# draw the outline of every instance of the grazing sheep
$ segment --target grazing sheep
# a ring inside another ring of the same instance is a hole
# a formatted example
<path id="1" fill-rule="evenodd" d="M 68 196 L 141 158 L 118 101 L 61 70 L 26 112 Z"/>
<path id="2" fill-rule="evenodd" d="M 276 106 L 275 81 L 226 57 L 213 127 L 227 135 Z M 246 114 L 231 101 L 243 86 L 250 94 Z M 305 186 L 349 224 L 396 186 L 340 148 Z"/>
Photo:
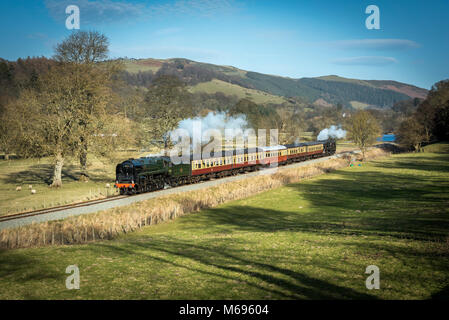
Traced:
<path id="1" fill-rule="evenodd" d="M 32 189 L 31 192 L 31 194 L 36 194 L 36 190 L 34 189 Z"/>
<path id="2" fill-rule="evenodd" d="M 31 191 L 32 189 L 32 185 L 29 185 L 28 187 Z"/>
<path id="3" fill-rule="evenodd" d="M 19 185 L 17 188 L 16 186 L 16 191 L 21 191 L 22 189 L 21 185 L 20 187 Z"/>
<path id="4" fill-rule="evenodd" d="M 108 182 L 106 185 L 106 188 L 110 188 L 110 184 Z"/>

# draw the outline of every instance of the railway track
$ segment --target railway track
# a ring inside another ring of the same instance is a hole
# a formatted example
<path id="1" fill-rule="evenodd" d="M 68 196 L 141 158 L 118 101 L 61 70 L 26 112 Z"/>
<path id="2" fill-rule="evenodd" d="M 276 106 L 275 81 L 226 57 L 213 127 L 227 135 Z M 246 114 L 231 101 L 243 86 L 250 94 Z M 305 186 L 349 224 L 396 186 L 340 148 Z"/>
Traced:
<path id="1" fill-rule="evenodd" d="M 96 211 L 98 211 L 114 207 L 113 202 L 117 202 L 116 206 L 124 205 L 156 197 L 160 195 L 175 193 L 179 188 L 179 192 L 198 189 L 209 185 L 223 183 L 232 179 L 244 179 L 244 176 L 250 176 L 256 173 L 248 172 L 244 174 L 218 179 L 212 179 L 212 181 L 203 181 L 199 183 L 180 186 L 180 187 L 158 190 L 153 192 L 130 195 L 118 195 L 103 199 L 92 200 L 71 204 L 25 212 L 18 213 L 0 217 L 0 230 L 11 227 L 14 227 L 34 222 L 39 222 L 60 219 L 67 217 L 69 211 L 74 212 L 74 209 L 79 209 L 85 213 L 95 212 L 94 208 L 107 206 L 107 208 L 101 208 Z M 339 153 L 333 156 L 325 157 L 287 165 L 285 167 L 304 165 L 315 162 L 319 162 L 334 158 L 340 157 L 344 154 L 349 153 L 355 153 L 353 151 Z M 21 222 L 28 220 L 25 224 Z M 119 204 L 120 201 L 124 204 Z"/>
<path id="2" fill-rule="evenodd" d="M 63 210 L 89 206 L 106 202 L 114 201 L 123 198 L 130 197 L 126 196 L 117 195 L 104 199 L 100 199 L 92 200 L 71 204 L 42 209 L 31 211 L 24 212 L 3 216 L 0 217 L 0 222 L 10 221 L 12 220 L 35 216 L 49 213 L 56 212 Z"/>

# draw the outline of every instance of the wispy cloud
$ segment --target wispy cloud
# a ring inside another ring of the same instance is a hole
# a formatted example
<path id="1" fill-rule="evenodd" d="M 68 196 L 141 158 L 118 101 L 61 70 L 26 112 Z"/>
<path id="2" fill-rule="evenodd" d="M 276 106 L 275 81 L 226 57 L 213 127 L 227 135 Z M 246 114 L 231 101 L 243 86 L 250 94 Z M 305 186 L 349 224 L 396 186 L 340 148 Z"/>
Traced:
<path id="1" fill-rule="evenodd" d="M 421 46 L 414 41 L 405 39 L 358 39 L 354 40 L 343 40 L 328 42 L 324 44 L 337 49 L 356 49 L 379 50 L 403 50 L 417 48 Z"/>
<path id="2" fill-rule="evenodd" d="M 154 14 L 159 14 L 188 15 L 213 16 L 219 14 L 221 15 L 231 13 L 236 10 L 235 4 L 233 0 L 178 0 L 170 3 L 157 5 L 157 4 L 148 7 L 148 11 Z"/>
<path id="3" fill-rule="evenodd" d="M 125 1 L 99 0 L 45 0 L 45 4 L 51 15 L 55 20 L 60 21 L 65 20 L 67 16 L 65 10 L 68 5 L 77 5 L 80 9 L 81 24 L 90 24 L 108 23 L 120 21 L 132 21 L 149 19 L 169 15 L 190 15 L 210 17 L 233 12 L 236 8 L 234 5 L 234 0 L 177 0 L 162 4 L 158 4 L 153 2 L 143 1 L 134 3 L 130 3 Z"/>
<path id="4" fill-rule="evenodd" d="M 46 34 L 38 32 L 34 32 L 36 33 L 31 33 L 26 36 L 29 39 L 33 41 L 42 43 L 45 47 L 50 48 L 52 48 L 57 44 L 58 40 L 58 39 L 50 37 Z"/>
<path id="5" fill-rule="evenodd" d="M 177 33 L 183 30 L 180 28 L 172 27 L 174 28 L 168 28 L 157 30 L 154 33 L 154 35 L 161 36 L 169 35 Z"/>
<path id="6" fill-rule="evenodd" d="M 123 1 L 99 0 L 90 1 L 88 0 L 45 0 L 45 4 L 51 15 L 56 21 L 62 21 L 66 19 L 67 15 L 64 11 L 68 5 L 77 5 L 80 9 L 80 14 L 81 22 L 85 24 L 105 23 L 126 19 L 135 19 L 141 16 L 145 8 L 145 4 L 135 3 L 127 3 Z"/>
<path id="7" fill-rule="evenodd" d="M 194 60 L 206 60 L 217 59 L 222 58 L 223 52 L 214 50 L 210 50 L 198 48 L 178 46 L 149 46 L 144 45 L 140 46 L 125 47 L 119 46 L 111 46 L 111 55 L 119 57 L 120 56 L 130 56 L 140 58 L 154 57 L 171 58 L 186 58 Z"/>
<path id="8" fill-rule="evenodd" d="M 43 40 L 48 38 L 48 35 L 38 32 L 34 33 L 32 33 L 27 35 L 28 40 L 29 39 L 36 40 Z"/>
<path id="9" fill-rule="evenodd" d="M 397 63 L 396 59 L 392 57 L 370 56 L 362 56 L 360 57 L 353 57 L 337 59 L 333 61 L 334 64 L 348 66 L 385 66 Z"/>

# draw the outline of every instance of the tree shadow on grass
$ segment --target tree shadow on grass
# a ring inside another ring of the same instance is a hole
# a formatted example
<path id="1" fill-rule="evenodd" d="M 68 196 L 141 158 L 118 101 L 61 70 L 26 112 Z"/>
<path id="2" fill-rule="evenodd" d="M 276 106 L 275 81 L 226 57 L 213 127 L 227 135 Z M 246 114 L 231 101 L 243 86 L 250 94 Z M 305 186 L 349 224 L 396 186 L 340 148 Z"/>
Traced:
<path id="1" fill-rule="evenodd" d="M 42 261 L 23 254 L 18 251 L 11 252 L 4 250 L 0 250 L 0 278 L 5 279 L 13 275 L 21 274 L 22 276 L 18 277 L 14 277 L 14 281 L 21 283 L 25 283 L 29 281 L 39 281 L 49 279 L 63 279 L 63 275 L 58 275 L 55 271 L 43 266 Z"/>
<path id="2" fill-rule="evenodd" d="M 375 162 L 375 167 L 381 168 L 396 169 L 406 169 L 423 171 L 438 172 L 449 172 L 449 154 L 443 153 L 438 153 L 440 154 L 435 154 L 431 157 L 427 156 L 411 157 L 405 157 L 395 158 L 394 160 L 390 161 Z"/>
<path id="3" fill-rule="evenodd" d="M 18 172 L 9 173 L 6 178 L 2 179 L 4 183 L 21 184 L 38 184 L 40 183 L 51 184 L 54 170 L 54 166 L 50 164 L 41 164 L 35 165 L 29 167 L 25 170 Z M 62 172 L 62 177 L 63 183 L 68 182 L 79 181 L 80 173 L 79 167 L 74 165 L 64 165 Z M 89 180 L 96 182 L 102 182 L 111 180 L 105 174 L 89 172 Z"/>
<path id="4" fill-rule="evenodd" d="M 438 300 L 449 300 L 449 285 L 447 285 L 439 291 L 432 295 L 431 298 L 431 299 Z"/>
<path id="5" fill-rule="evenodd" d="M 243 257 L 248 253 L 244 250 L 237 250 L 226 247 L 219 247 L 214 243 L 207 243 L 203 245 L 199 245 L 194 242 L 180 240 L 172 238 L 161 240 L 161 239 L 144 242 L 130 242 L 124 247 L 111 246 L 106 244 L 99 245 L 103 253 L 105 249 L 115 251 L 120 254 L 144 256 L 150 260 L 195 272 L 200 273 L 208 277 L 217 277 L 227 280 L 243 283 L 248 286 L 261 291 L 265 294 L 272 294 L 281 299 L 296 299 L 300 298 L 315 299 L 377 299 L 374 296 L 345 287 L 333 284 L 326 281 L 314 278 L 300 272 L 277 266 L 273 258 L 268 263 L 264 256 L 259 256 L 255 259 L 247 259 Z M 171 257 L 179 257 L 196 264 L 189 263 L 183 264 L 174 262 Z M 291 261 L 290 265 L 296 265 L 291 256 L 284 256 L 283 260 L 287 259 Z M 242 296 L 241 298 L 251 299 L 255 297 Z M 240 288 L 243 284 L 237 284 Z"/>
<path id="6" fill-rule="evenodd" d="M 238 231 L 253 232 L 276 232 L 283 231 L 302 232 L 327 235 L 377 236 L 401 239 L 408 239 L 428 241 L 444 240 L 449 229 L 449 220 L 440 214 L 428 214 L 424 217 L 411 215 L 403 216 L 394 212 L 383 212 L 380 217 L 375 213 L 340 212 L 330 205 L 326 206 L 314 208 L 301 212 L 286 212 L 256 207 L 236 206 L 212 209 L 195 216 L 195 220 L 179 219 L 180 230 L 190 230 L 194 231 L 205 226 L 218 233 L 230 233 Z"/>

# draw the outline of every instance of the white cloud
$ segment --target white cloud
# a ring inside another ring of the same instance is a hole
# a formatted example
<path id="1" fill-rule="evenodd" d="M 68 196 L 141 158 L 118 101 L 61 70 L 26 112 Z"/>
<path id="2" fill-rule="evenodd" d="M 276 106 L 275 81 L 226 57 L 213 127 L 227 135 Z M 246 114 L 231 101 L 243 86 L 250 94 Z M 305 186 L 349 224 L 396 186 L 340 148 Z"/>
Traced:
<path id="1" fill-rule="evenodd" d="M 329 42 L 325 43 L 325 44 L 334 48 L 341 49 L 356 49 L 379 50 L 400 50 L 411 49 L 420 47 L 420 45 L 412 40 L 402 39 L 357 39 L 355 40 L 342 40 Z"/>
<path id="2" fill-rule="evenodd" d="M 68 5 L 77 5 L 80 9 L 81 22 L 87 24 L 91 24 L 115 21 L 125 19 L 134 19 L 140 16 L 145 8 L 144 4 L 127 3 L 122 1 L 102 0 L 46 0 L 45 4 L 50 13 L 55 20 L 60 21 L 65 20 L 67 16 L 65 10 Z"/>
<path id="3" fill-rule="evenodd" d="M 54 19 L 58 21 L 64 21 L 67 16 L 64 9 L 69 5 L 77 5 L 80 9 L 81 23 L 88 24 L 108 23 L 122 21 L 131 21 L 142 20 L 169 15 L 196 15 L 209 17 L 233 12 L 235 9 L 234 0 L 176 0 L 169 3 L 161 4 L 157 4 L 152 1 L 143 1 L 135 3 L 131 3 L 124 1 L 102 0 L 45 0 L 45 5 Z"/>
<path id="4" fill-rule="evenodd" d="M 35 33 L 28 34 L 27 37 L 28 38 L 34 40 L 43 40 L 48 38 L 48 35 L 38 32 L 35 32 Z"/>
<path id="5" fill-rule="evenodd" d="M 177 33 L 183 30 L 181 28 L 177 28 L 173 27 L 174 28 L 168 28 L 157 30 L 154 33 L 154 35 L 161 36 L 169 35 Z"/>
<path id="6" fill-rule="evenodd" d="M 333 61 L 334 64 L 348 66 L 383 66 L 390 65 L 398 62 L 397 61 L 396 59 L 392 57 L 370 56 L 362 56 L 360 57 L 353 57 L 337 59 Z"/>
<path id="7" fill-rule="evenodd" d="M 128 56 L 138 58 L 158 57 L 159 58 L 185 58 L 194 60 L 198 60 L 207 61 L 213 59 L 219 59 L 223 54 L 223 52 L 212 50 L 207 50 L 199 48 L 188 47 L 178 46 L 145 46 L 147 45 L 129 47 L 117 46 L 111 45 L 111 55 L 119 57 L 122 56 Z"/>

